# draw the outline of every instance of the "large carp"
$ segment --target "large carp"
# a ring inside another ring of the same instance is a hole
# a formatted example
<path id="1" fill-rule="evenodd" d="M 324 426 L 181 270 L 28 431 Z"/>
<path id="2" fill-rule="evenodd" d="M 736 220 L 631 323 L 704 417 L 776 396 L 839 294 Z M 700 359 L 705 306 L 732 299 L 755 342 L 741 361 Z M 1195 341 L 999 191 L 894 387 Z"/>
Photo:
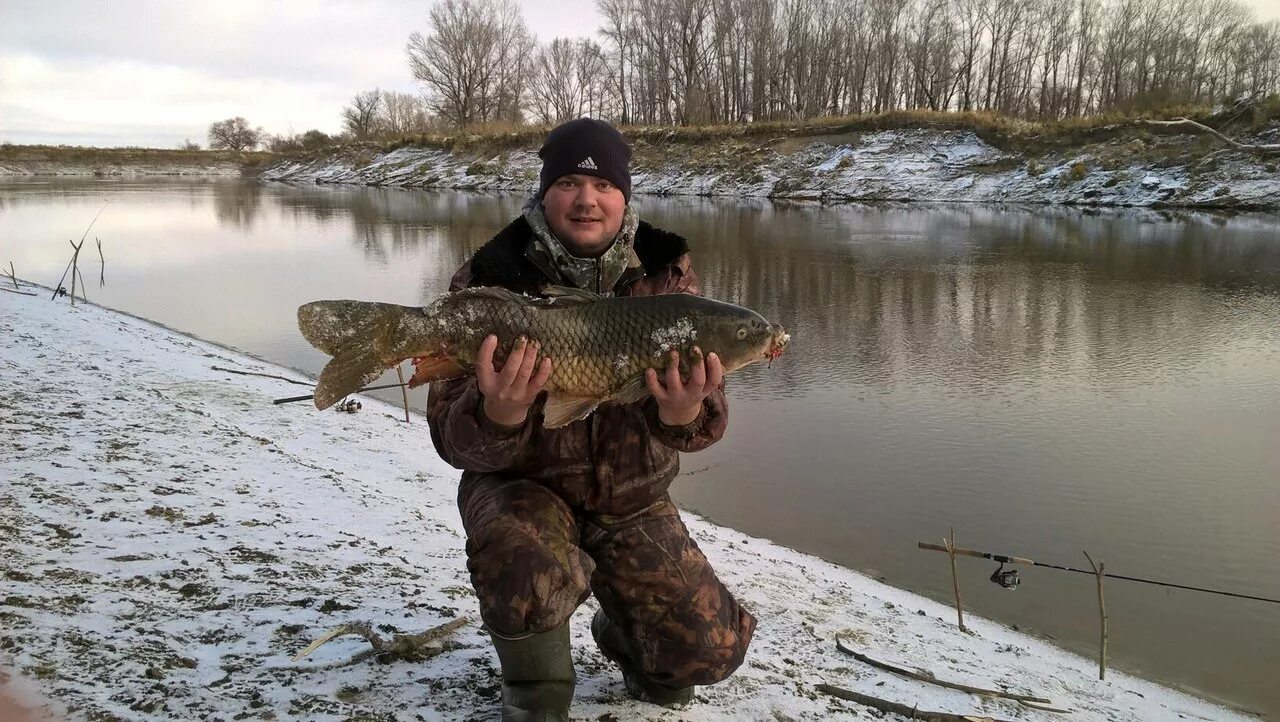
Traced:
<path id="1" fill-rule="evenodd" d="M 553 288 L 547 298 L 530 297 L 497 287 L 473 287 L 446 294 L 424 308 L 348 300 L 315 301 L 298 309 L 299 329 L 310 344 L 333 357 L 322 372 L 315 392 L 315 405 L 322 410 L 359 389 L 402 361 L 413 358 L 417 369 L 412 385 L 465 376 L 472 373 L 479 348 L 486 335 L 495 334 L 500 342 L 494 359 L 503 359 L 520 336 L 541 344 L 541 356 L 552 359 L 553 371 L 545 387 L 544 427 L 556 428 L 588 416 L 601 402 L 634 403 L 648 395 L 644 374 L 648 368 L 665 369 L 672 350 L 679 351 L 682 369 L 701 354 L 717 353 L 726 373 L 781 354 L 789 338 L 780 325 L 771 323 L 755 312 L 735 305 L 686 294 L 633 297 L 606 297 L 575 289 Z"/>

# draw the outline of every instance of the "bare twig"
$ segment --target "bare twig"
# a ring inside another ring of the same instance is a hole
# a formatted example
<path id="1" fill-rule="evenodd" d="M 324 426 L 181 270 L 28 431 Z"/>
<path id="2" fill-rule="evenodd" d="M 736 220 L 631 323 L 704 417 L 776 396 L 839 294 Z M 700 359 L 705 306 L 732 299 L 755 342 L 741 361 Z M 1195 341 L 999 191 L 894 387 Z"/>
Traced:
<path id="1" fill-rule="evenodd" d="M 944 543 L 949 555 L 951 572 L 953 583 L 955 602 L 958 620 L 958 625 L 961 631 L 968 632 L 963 619 L 962 603 L 957 574 L 955 557 L 954 532 L 953 526 L 950 531 L 950 537 L 944 539 Z"/>
<path id="2" fill-rule="evenodd" d="M 14 268 L 12 260 L 9 265 L 9 275 L 13 283 L 15 290 L 20 290 L 20 288 L 16 278 L 16 274 Z"/>
<path id="3" fill-rule="evenodd" d="M 14 290 L 6 288 L 0 287 L 0 290 L 11 293 L 28 296 L 36 296 L 37 294 L 30 292 L 23 291 L 19 290 Z"/>
<path id="4" fill-rule="evenodd" d="M 873 659 L 843 645 L 842 641 L 837 636 L 836 645 L 838 650 L 853 657 L 857 660 L 882 670 L 920 681 L 940 686 L 983 696 L 996 697 L 1018 701 L 1051 704 L 1051 699 L 1029 695 L 1022 695 L 991 689 L 983 688 L 940 680 L 930 675 L 917 672 Z"/>
<path id="5" fill-rule="evenodd" d="M 211 369 L 220 371 L 243 375 L 255 376 L 275 379 L 298 385 L 308 386 L 312 386 L 311 382 L 300 381 L 277 375 L 257 372 L 253 372 L 238 370 L 215 366 Z"/>
<path id="6" fill-rule="evenodd" d="M 817 689 L 822 692 L 888 713 L 900 715 L 909 719 L 931 722 L 1007 722 L 996 718 L 976 715 L 962 715 L 950 713 L 920 710 L 916 707 L 881 699 L 828 684 L 818 684 Z"/>
<path id="7" fill-rule="evenodd" d="M 1086 550 L 1085 555 L 1096 576 L 1097 584 L 1097 592 L 1101 625 L 1099 659 L 1099 680 L 1105 680 L 1108 633 L 1108 625 L 1103 588 L 1104 572 L 1104 563 L 1100 560 L 1096 565 Z"/>
<path id="8" fill-rule="evenodd" d="M 390 641 L 385 641 L 373 631 L 370 624 L 366 622 L 352 622 L 326 633 L 293 658 L 294 663 L 300 661 L 334 638 L 350 634 L 358 635 L 369 641 L 373 648 L 372 653 L 388 654 L 395 658 L 412 660 L 433 656 L 444 650 L 444 638 L 466 625 L 470 621 L 465 617 L 460 617 L 417 634 L 395 634 Z"/>
<path id="9" fill-rule="evenodd" d="M 1160 120 L 1138 119 L 1139 124 L 1164 127 L 1182 127 L 1190 129 L 1196 132 L 1208 134 L 1237 149 L 1265 155 L 1280 154 L 1280 144 L 1246 144 L 1235 140 L 1210 127 L 1183 117 L 1172 120 Z"/>
<path id="10" fill-rule="evenodd" d="M 101 265 L 100 276 L 100 287 L 105 287 L 105 258 L 103 254 L 101 240 L 95 236 L 95 239 L 100 256 Z"/>
<path id="11" fill-rule="evenodd" d="M 409 401 L 404 377 L 401 364 L 397 364 L 396 367 L 397 374 L 402 392 L 405 415 L 405 422 L 410 424 L 410 418 Z"/>

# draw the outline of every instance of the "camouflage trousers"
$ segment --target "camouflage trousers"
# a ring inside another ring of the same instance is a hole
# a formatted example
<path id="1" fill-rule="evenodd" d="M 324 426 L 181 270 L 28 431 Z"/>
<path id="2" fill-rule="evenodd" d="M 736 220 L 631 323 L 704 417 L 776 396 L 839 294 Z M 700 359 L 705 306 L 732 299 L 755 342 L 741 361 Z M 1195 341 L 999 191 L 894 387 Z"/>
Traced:
<path id="1" fill-rule="evenodd" d="M 741 665 L 757 621 L 726 590 L 689 534 L 669 496 L 636 513 L 623 517 L 575 513 L 563 499 L 537 481 L 481 475 L 464 480 L 459 493 L 459 505 L 467 535 L 468 566 L 486 625 L 503 636 L 546 631 L 563 625 L 589 594 L 594 593 L 605 612 L 630 640 L 632 662 L 654 681 L 673 687 L 713 684 L 727 677 Z"/>

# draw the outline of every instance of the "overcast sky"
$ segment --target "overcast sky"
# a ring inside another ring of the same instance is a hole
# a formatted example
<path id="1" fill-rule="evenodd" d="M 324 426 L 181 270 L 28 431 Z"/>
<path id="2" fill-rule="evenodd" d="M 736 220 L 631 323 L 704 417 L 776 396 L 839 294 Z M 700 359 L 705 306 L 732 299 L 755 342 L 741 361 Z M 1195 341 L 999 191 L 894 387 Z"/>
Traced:
<path id="1" fill-rule="evenodd" d="M 203 144 L 210 121 L 241 115 L 272 133 L 302 132 L 315 127 L 331 134 L 340 130 L 339 110 L 356 91 L 375 87 L 417 92 L 406 66 L 404 48 L 409 33 L 425 30 L 429 1 L 373 0 L 242 1 L 82 0 L 0 0 L 0 142 L 113 146 L 128 145 L 174 147 L 187 137 Z M 593 36 L 601 22 L 593 0 L 519 0 L 527 24 L 542 43 L 558 36 Z M 1262 18 L 1280 18 L 1280 0 L 1248 0 Z"/>

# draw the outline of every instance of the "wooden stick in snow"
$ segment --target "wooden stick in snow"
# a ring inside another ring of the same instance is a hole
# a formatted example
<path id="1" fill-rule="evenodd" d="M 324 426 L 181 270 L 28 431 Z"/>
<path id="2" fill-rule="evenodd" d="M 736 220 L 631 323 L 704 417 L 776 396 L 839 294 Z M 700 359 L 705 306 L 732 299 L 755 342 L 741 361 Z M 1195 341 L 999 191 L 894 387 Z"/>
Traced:
<path id="1" fill-rule="evenodd" d="M 101 240 L 95 236 L 95 239 L 100 256 L 101 265 L 100 274 L 100 287 L 105 286 L 105 258 L 103 254 Z"/>
<path id="2" fill-rule="evenodd" d="M 402 392 L 406 423 L 410 423 L 410 418 L 409 401 L 401 364 L 397 364 L 396 369 Z"/>
<path id="3" fill-rule="evenodd" d="M 1247 144 L 1239 142 L 1210 127 L 1183 117 L 1165 121 L 1160 120 L 1138 119 L 1139 124 L 1164 127 L 1184 127 L 1200 133 L 1208 134 L 1237 149 L 1265 155 L 1280 154 L 1280 144 Z"/>
<path id="4" fill-rule="evenodd" d="M 924 674 L 873 659 L 843 645 L 839 637 L 836 637 L 836 645 L 838 650 L 853 657 L 859 661 L 882 670 L 920 681 L 946 688 L 953 689 L 983 696 L 995 697 L 1025 702 L 1034 702 L 1044 704 L 1052 704 L 1051 699 L 1029 695 L 1022 695 L 991 689 L 977 687 L 940 680 L 929 674 Z"/>
<path id="5" fill-rule="evenodd" d="M 354 634 L 362 637 L 369 641 L 375 652 L 389 653 L 397 657 L 410 659 L 431 656 L 444 650 L 443 639 L 467 624 L 470 620 L 465 617 L 460 617 L 417 634 L 395 634 L 390 641 L 385 641 L 373 631 L 371 625 L 366 622 L 355 622 L 346 624 L 322 636 L 293 658 L 294 663 L 300 661 L 315 651 L 321 646 L 339 636 Z"/>
<path id="6" fill-rule="evenodd" d="M 879 710 L 886 713 L 896 714 L 914 720 L 923 720 L 927 722 L 1008 722 L 1000 719 L 977 715 L 961 715 L 951 713 L 919 710 L 916 706 L 909 707 L 903 704 L 881 699 L 828 684 L 820 684 L 816 687 L 821 692 Z"/>
<path id="7" fill-rule="evenodd" d="M 963 616 L 961 596 L 958 581 L 955 556 L 956 555 L 954 541 L 954 528 L 952 527 L 950 531 L 950 538 L 944 538 L 944 544 L 949 555 L 951 571 L 959 629 L 963 632 L 968 632 L 963 620 Z"/>
<path id="8" fill-rule="evenodd" d="M 28 296 L 36 296 L 37 294 L 29 292 L 18 290 L 14 290 L 6 288 L 0 287 L 0 290 L 11 293 Z"/>
<path id="9" fill-rule="evenodd" d="M 85 292 L 87 288 L 87 284 L 84 279 L 83 274 L 77 268 L 73 270 L 75 271 L 79 278 L 80 294 L 83 301 L 87 302 L 87 296 Z"/>
<path id="10" fill-rule="evenodd" d="M 255 372 L 244 371 L 215 366 L 211 369 L 220 371 L 243 375 L 255 376 L 275 379 L 298 385 L 308 386 L 312 386 L 311 382 L 300 381 L 278 375 Z"/>
<path id="11" fill-rule="evenodd" d="M 16 279 L 16 274 L 13 265 L 12 260 L 9 265 L 9 275 L 13 283 L 15 290 L 20 290 L 19 284 Z"/>
<path id="12" fill-rule="evenodd" d="M 79 245 L 69 240 L 70 243 L 74 250 L 71 262 L 71 279 L 72 283 L 71 292 L 71 304 L 74 308 L 75 303 L 76 287 L 76 280 L 78 273 L 77 262 L 80 249 L 84 242 L 83 238 Z"/>
<path id="13" fill-rule="evenodd" d="M 1099 664 L 1099 679 L 1104 681 L 1105 677 L 1108 631 L 1107 617 L 1103 590 L 1104 570 L 1104 563 L 1100 560 L 1096 565 L 1086 550 L 1085 555 L 1096 576 L 1101 629 L 1100 637 Z"/>

